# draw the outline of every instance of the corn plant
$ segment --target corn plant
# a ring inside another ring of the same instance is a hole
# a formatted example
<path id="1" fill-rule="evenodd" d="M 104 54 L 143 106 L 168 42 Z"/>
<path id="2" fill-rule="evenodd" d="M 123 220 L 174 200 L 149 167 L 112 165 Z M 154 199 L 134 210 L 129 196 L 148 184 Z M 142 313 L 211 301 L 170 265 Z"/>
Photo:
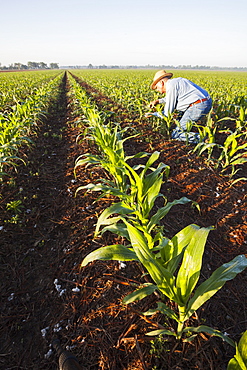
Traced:
<path id="1" fill-rule="evenodd" d="M 127 217 L 134 225 L 142 230 L 145 234 L 150 243 L 150 248 L 153 248 L 153 242 L 149 235 L 159 224 L 160 220 L 164 217 L 174 205 L 181 204 L 185 204 L 192 201 L 185 197 L 167 203 L 162 207 L 151 217 L 150 214 L 157 198 L 163 196 L 160 192 L 164 173 L 168 178 L 169 172 L 169 167 L 161 162 L 155 169 L 152 164 L 159 158 L 159 152 L 153 152 L 145 165 L 137 165 L 132 168 L 127 162 L 128 157 L 124 160 L 120 161 L 119 166 L 120 171 L 117 175 L 123 178 L 123 182 L 115 180 L 115 186 L 113 181 L 100 180 L 98 184 L 90 184 L 78 188 L 77 192 L 81 190 L 94 191 L 99 191 L 104 194 L 109 193 L 119 198 L 119 202 L 113 204 L 102 212 L 97 222 L 95 233 L 95 238 L 99 233 L 101 226 L 105 226 L 101 232 L 110 231 L 114 232 L 122 236 L 127 237 L 126 228 L 122 218 Z M 98 157 L 89 155 L 82 160 L 79 160 L 76 166 L 87 163 L 94 164 L 101 164 L 105 168 L 110 170 L 111 166 L 107 161 L 107 167 L 104 162 L 98 160 Z M 116 168 L 114 165 L 110 174 L 114 177 Z M 145 156 L 145 153 L 138 153 L 135 157 Z M 159 238 L 159 233 L 157 233 L 157 242 Z"/>
<path id="2" fill-rule="evenodd" d="M 161 186 L 163 182 L 163 176 L 168 176 L 169 172 L 169 167 L 161 163 L 155 168 L 151 168 L 152 164 L 158 157 L 160 153 L 154 152 L 150 157 L 145 165 L 139 174 L 136 170 L 125 163 L 127 177 L 128 177 L 130 185 L 127 193 L 118 194 L 120 202 L 112 204 L 111 206 L 104 210 L 98 219 L 95 231 L 95 238 L 99 233 L 101 226 L 104 226 L 101 231 L 102 235 L 106 231 L 111 231 L 128 239 L 128 235 L 123 218 L 127 218 L 131 223 L 144 232 L 149 243 L 149 248 L 153 249 L 154 242 L 158 242 L 160 233 L 159 232 L 159 226 L 160 220 L 164 218 L 173 206 L 180 204 L 185 204 L 191 202 L 186 196 L 172 202 L 167 202 L 166 198 L 160 193 Z M 164 206 L 160 207 L 155 214 L 153 208 L 158 197 L 164 198 Z M 150 235 L 154 229 L 156 232 L 156 240 L 153 240 Z M 148 169 L 152 170 L 147 174 Z"/>
<path id="3" fill-rule="evenodd" d="M 242 335 L 238 344 L 235 344 L 236 352 L 235 356 L 229 361 L 228 365 L 227 370 L 247 370 L 247 329 Z"/>
<path id="4" fill-rule="evenodd" d="M 247 258 L 243 255 L 239 255 L 229 262 L 216 269 L 210 277 L 198 286 L 197 285 L 200 276 L 202 265 L 202 259 L 208 234 L 211 228 L 201 228 L 196 225 L 189 225 L 178 233 L 170 240 L 164 239 L 164 242 L 159 244 L 158 248 L 150 249 L 146 236 L 138 229 L 124 219 L 131 243 L 131 246 L 117 245 L 113 245 L 99 248 L 85 257 L 81 265 L 83 267 L 95 260 L 106 260 L 137 261 L 142 264 L 149 274 L 153 282 L 144 284 L 139 288 L 125 297 L 123 303 L 128 304 L 142 299 L 157 291 L 163 299 L 159 302 L 157 308 L 148 310 L 144 315 L 152 315 L 156 312 L 160 312 L 176 322 L 177 326 L 176 330 L 168 328 L 152 331 L 147 334 L 151 336 L 158 335 L 171 335 L 180 340 L 184 334 L 192 333 L 196 333 L 185 340 L 187 341 L 192 340 L 197 333 L 204 332 L 220 337 L 230 344 L 234 346 L 234 342 L 219 331 L 204 325 L 197 327 L 190 327 L 186 326 L 187 322 L 196 311 L 218 291 L 220 290 L 227 281 L 232 279 L 247 267 Z M 165 297 L 176 304 L 177 310 L 172 310 L 164 301 Z"/>
<path id="5" fill-rule="evenodd" d="M 9 212 L 10 211 L 16 214 L 17 214 L 21 213 L 21 209 L 25 207 L 22 205 L 22 201 L 20 200 L 14 200 L 16 201 L 12 201 L 6 204 L 6 208 Z"/>
<path id="6" fill-rule="evenodd" d="M 215 137 L 217 129 L 217 123 L 215 124 L 213 119 L 212 118 L 212 114 L 213 113 L 209 112 L 206 119 L 206 124 L 194 123 L 194 125 L 198 130 L 200 137 L 200 141 L 205 141 L 205 138 L 208 143 L 215 143 Z"/>
<path id="7" fill-rule="evenodd" d="M 156 129 L 160 131 L 161 134 L 165 135 L 166 138 L 171 138 L 172 129 L 174 125 L 174 123 L 177 124 L 177 122 L 178 121 L 174 120 L 174 114 L 169 114 L 168 117 L 163 114 L 163 106 L 159 104 L 156 107 L 156 111 L 158 115 L 157 118 L 159 118 L 155 120 L 155 123 L 153 123 L 153 128 L 155 124 Z"/>
<path id="8" fill-rule="evenodd" d="M 108 125 L 99 124 L 99 125 L 93 127 L 92 134 L 92 139 L 97 143 L 100 150 L 101 154 L 97 155 L 93 155 L 89 153 L 83 155 L 78 157 L 75 163 L 75 173 L 78 166 L 81 166 L 85 164 L 90 165 L 100 165 L 107 171 L 111 174 L 114 179 L 116 186 L 121 193 L 125 193 L 128 189 L 128 185 L 126 181 L 125 167 L 122 164 L 130 158 L 139 157 L 144 154 L 140 153 L 131 157 L 127 157 L 125 154 L 123 145 L 125 141 L 129 139 L 134 136 L 122 138 L 123 134 L 127 129 L 119 129 L 120 126 L 117 124 L 112 128 L 113 124 L 109 123 Z M 111 182 L 110 187 L 114 185 Z"/>
<path id="9" fill-rule="evenodd" d="M 239 109 L 239 116 L 236 120 L 236 129 L 239 131 L 246 130 L 246 123 L 245 116 L 247 113 L 247 108 L 245 108 L 245 107 L 241 105 Z"/>
<path id="10" fill-rule="evenodd" d="M 236 166 L 247 162 L 247 158 L 244 156 L 244 152 L 242 151 L 245 151 L 247 147 L 247 143 L 241 144 L 238 143 L 237 138 L 238 138 L 243 135 L 242 134 L 238 134 L 236 130 L 228 136 L 221 148 L 222 151 L 220 155 L 217 163 L 217 167 L 220 166 L 222 167 L 222 172 L 226 171 L 230 166 L 231 168 L 231 173 L 230 177 L 232 178 L 236 173 L 238 169 L 236 171 Z"/>

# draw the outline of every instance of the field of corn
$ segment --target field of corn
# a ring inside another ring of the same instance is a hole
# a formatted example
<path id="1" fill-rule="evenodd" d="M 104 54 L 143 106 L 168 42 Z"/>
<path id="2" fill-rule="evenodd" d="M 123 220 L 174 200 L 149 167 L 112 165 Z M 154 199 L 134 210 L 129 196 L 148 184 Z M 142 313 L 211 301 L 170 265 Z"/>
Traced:
<path id="1" fill-rule="evenodd" d="M 56 369 L 59 360 L 51 344 L 54 338 L 59 338 L 62 345 L 76 356 L 83 369 L 121 370 L 204 369 L 245 369 L 247 365 L 247 293 L 246 282 L 247 252 L 247 124 L 247 72 L 173 71 L 175 77 L 186 77 L 206 89 L 214 100 L 210 115 L 187 130 L 199 132 L 201 140 L 197 145 L 171 140 L 171 132 L 178 123 L 176 111 L 170 118 L 145 118 L 150 102 L 160 96 L 149 88 L 155 70 L 53 70 L 0 73 L 0 260 L 1 320 L 0 369 Z"/>

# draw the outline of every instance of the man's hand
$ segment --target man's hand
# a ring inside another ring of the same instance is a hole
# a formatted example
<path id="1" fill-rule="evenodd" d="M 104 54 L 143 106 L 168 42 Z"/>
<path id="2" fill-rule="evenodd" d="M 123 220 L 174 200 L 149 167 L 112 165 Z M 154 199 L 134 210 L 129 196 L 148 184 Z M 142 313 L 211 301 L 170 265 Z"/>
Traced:
<path id="1" fill-rule="evenodd" d="M 159 105 L 159 100 L 155 100 L 151 102 L 150 102 L 149 106 L 150 108 L 154 108 L 158 103 Z"/>

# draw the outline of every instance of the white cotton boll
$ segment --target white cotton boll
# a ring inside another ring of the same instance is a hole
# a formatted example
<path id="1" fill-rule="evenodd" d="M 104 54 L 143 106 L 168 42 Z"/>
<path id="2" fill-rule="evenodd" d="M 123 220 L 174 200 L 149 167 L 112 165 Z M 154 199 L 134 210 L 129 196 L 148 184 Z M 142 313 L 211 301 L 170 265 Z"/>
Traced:
<path id="1" fill-rule="evenodd" d="M 9 297 L 8 296 L 8 301 L 12 301 L 14 298 L 14 293 L 11 293 Z"/>
<path id="2" fill-rule="evenodd" d="M 80 292 L 80 289 L 77 287 L 76 287 L 71 290 L 74 292 Z"/>
<path id="3" fill-rule="evenodd" d="M 58 284 L 58 279 L 55 279 L 54 282 L 55 287 L 60 296 L 62 296 L 66 291 L 66 289 L 61 289 L 61 285 Z"/>
<path id="4" fill-rule="evenodd" d="M 49 330 L 49 326 L 43 329 L 41 329 L 41 334 L 44 339 L 46 335 L 48 330 Z"/>
<path id="5" fill-rule="evenodd" d="M 122 269 L 126 267 L 126 264 L 120 261 L 119 262 L 119 269 Z"/>
<path id="6" fill-rule="evenodd" d="M 62 330 L 62 326 L 61 328 L 60 323 L 56 323 L 58 324 L 55 324 L 53 330 L 54 332 L 58 332 Z"/>
<path id="7" fill-rule="evenodd" d="M 66 289 L 62 289 L 64 290 L 61 290 L 60 295 L 61 297 L 66 291 Z"/>
<path id="8" fill-rule="evenodd" d="M 44 355 L 45 360 L 46 359 L 50 358 L 50 356 L 51 356 L 53 352 L 52 349 L 47 350 L 49 351 Z"/>
<path id="9" fill-rule="evenodd" d="M 69 351 L 71 351 L 77 347 L 74 345 L 70 346 L 66 346 L 66 350 Z"/>

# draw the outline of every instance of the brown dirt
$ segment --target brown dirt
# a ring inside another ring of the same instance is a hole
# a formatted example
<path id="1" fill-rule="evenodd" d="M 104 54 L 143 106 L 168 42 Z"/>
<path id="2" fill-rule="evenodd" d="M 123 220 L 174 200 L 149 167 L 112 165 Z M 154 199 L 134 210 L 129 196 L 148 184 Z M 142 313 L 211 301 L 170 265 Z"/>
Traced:
<path id="1" fill-rule="evenodd" d="M 53 338 L 59 336 L 63 347 L 68 346 L 77 357 L 84 369 L 120 370 L 155 369 L 224 369 L 235 350 L 220 339 L 201 334 L 191 343 L 181 343 L 171 338 L 164 340 L 161 347 L 158 340 L 155 345 L 145 333 L 165 323 L 172 328 L 173 323 L 158 314 L 148 319 L 139 314 L 153 306 L 157 299 L 154 295 L 136 304 L 125 306 L 121 303 L 122 298 L 133 290 L 132 283 L 145 281 L 142 267 L 136 263 L 126 263 L 126 268 L 117 262 L 96 261 L 80 270 L 80 263 L 89 252 L 101 246 L 120 242 L 117 237 L 107 233 L 101 238 L 94 241 L 93 236 L 97 216 L 111 203 L 110 197 L 97 201 L 97 194 L 79 192 L 77 197 L 74 196 L 78 187 L 94 181 L 103 176 L 108 176 L 101 169 L 79 168 L 76 181 L 73 173 L 75 160 L 81 153 L 97 151 L 87 139 L 80 144 L 75 139 L 84 129 L 76 127 L 80 116 L 74 113 L 66 92 L 68 88 L 64 79 L 58 101 L 54 102 L 46 119 L 40 124 L 32 149 L 23 148 L 23 156 L 27 165 L 20 165 L 17 173 L 13 173 L 12 185 L 6 181 L 1 187 L 0 211 L 1 241 L 0 261 L 1 319 L 0 369 L 56 369 L 58 362 L 56 354 L 47 355 Z M 203 261 L 202 278 L 206 278 L 218 267 L 239 254 L 246 254 L 247 235 L 246 204 L 246 183 L 240 182 L 230 188 L 230 180 L 206 165 L 203 159 L 192 154 L 184 144 L 174 141 L 167 141 L 150 127 L 147 121 L 131 116 L 122 108 L 94 90 L 94 97 L 100 106 L 116 112 L 116 117 L 125 124 L 133 121 L 132 128 L 142 133 L 139 137 L 126 142 L 126 153 L 131 154 L 144 150 L 149 152 L 160 151 L 160 160 L 171 167 L 169 179 L 163 186 L 162 191 L 171 201 L 185 195 L 200 204 L 201 214 L 189 205 L 174 207 L 163 221 L 169 237 L 190 223 L 206 226 L 214 225 L 216 229 L 210 233 Z M 198 315 L 191 320 L 196 325 L 203 323 L 229 334 L 232 339 L 238 341 L 241 333 L 246 329 L 246 271 L 226 285 L 198 311 Z M 16 224 L 10 222 L 12 215 L 6 208 L 6 204 L 14 200 L 21 200 L 24 207 Z M 89 94 L 93 90 L 86 84 Z M 79 292 L 71 290 L 77 287 Z"/>

